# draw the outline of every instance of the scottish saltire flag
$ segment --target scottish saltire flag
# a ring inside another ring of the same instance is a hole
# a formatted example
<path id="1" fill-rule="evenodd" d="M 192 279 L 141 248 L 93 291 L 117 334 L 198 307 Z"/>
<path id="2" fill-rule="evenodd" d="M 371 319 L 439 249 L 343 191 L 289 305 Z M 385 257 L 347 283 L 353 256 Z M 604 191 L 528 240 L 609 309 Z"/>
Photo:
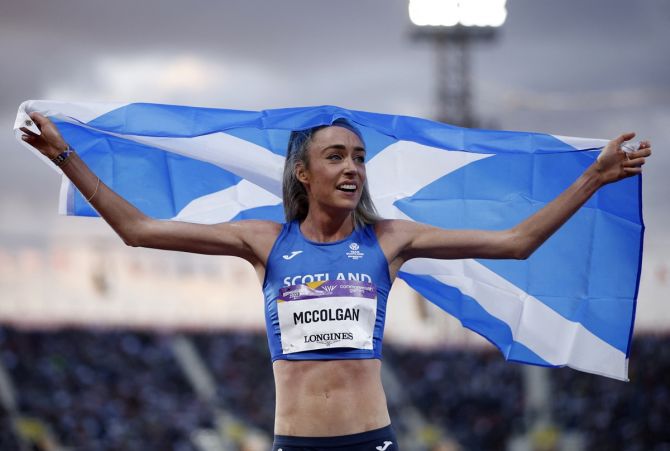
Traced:
<path id="1" fill-rule="evenodd" d="M 367 172 L 371 193 L 381 216 L 424 222 L 444 228 L 502 229 L 512 227 L 556 197 L 591 164 L 606 141 L 563 137 L 536 133 L 466 129 L 416 118 L 353 111 L 331 106 L 280 109 L 255 112 L 140 103 L 126 104 L 96 104 L 29 101 L 20 106 L 15 129 L 25 124 L 27 111 L 39 111 L 53 118 L 65 138 L 105 183 L 147 214 L 157 218 L 209 223 L 254 218 L 282 221 L 281 178 L 284 156 L 290 132 L 345 118 L 361 128 L 368 152 Z M 626 380 L 641 262 L 643 227 L 641 211 L 641 177 L 632 177 L 603 188 L 567 223 L 526 261 L 473 259 L 457 260 L 413 259 L 404 265 L 398 275 L 431 301 L 460 320 L 464 326 L 488 338 L 509 360 L 547 366 L 564 366 Z M 64 178 L 60 198 L 60 212 L 70 215 L 97 215 L 78 191 Z"/>

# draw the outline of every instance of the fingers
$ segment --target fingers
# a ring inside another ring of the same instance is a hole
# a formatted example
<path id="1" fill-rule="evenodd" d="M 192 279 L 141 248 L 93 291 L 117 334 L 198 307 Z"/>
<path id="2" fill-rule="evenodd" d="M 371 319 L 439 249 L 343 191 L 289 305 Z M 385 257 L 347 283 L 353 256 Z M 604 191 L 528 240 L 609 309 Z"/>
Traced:
<path id="1" fill-rule="evenodd" d="M 652 152 L 651 144 L 648 140 L 644 140 L 639 143 L 638 147 L 634 150 L 627 150 L 626 144 L 622 143 L 620 146 L 622 149 L 626 159 L 627 160 L 623 162 L 631 165 L 638 166 L 644 164 L 644 158 L 650 156 Z M 620 138 L 628 136 L 630 134 L 624 134 L 615 140 L 617 143 Z M 642 161 L 640 164 L 640 160 Z"/>
<path id="2" fill-rule="evenodd" d="M 24 127 L 21 127 L 20 130 L 27 135 L 34 137 L 40 136 L 39 135 L 28 129 Z"/>
<path id="3" fill-rule="evenodd" d="M 30 118 L 37 124 L 40 129 L 45 125 L 51 121 L 48 118 L 37 112 L 32 112 L 30 113 L 29 114 Z"/>
<path id="4" fill-rule="evenodd" d="M 38 142 L 38 137 L 26 135 L 22 135 L 21 138 L 22 140 L 31 146 L 35 147 L 39 147 L 37 146 Z"/>
<path id="5" fill-rule="evenodd" d="M 33 143 L 38 141 L 41 137 L 40 135 L 37 135 L 33 133 L 28 133 L 30 134 L 25 134 L 20 137 L 25 141 L 29 143 Z"/>
<path id="6" fill-rule="evenodd" d="M 635 152 L 635 157 L 647 157 L 651 155 L 652 154 L 652 150 L 651 147 L 645 147 Z"/>
<path id="7" fill-rule="evenodd" d="M 640 167 L 646 163 L 646 161 L 644 157 L 639 157 L 641 158 L 630 159 L 626 161 L 625 162 L 624 160 L 622 164 L 624 168 L 639 167 Z"/>
<path id="8" fill-rule="evenodd" d="M 632 161 L 639 158 L 644 158 L 649 156 L 653 153 L 651 147 L 643 147 L 645 148 L 640 147 L 638 150 L 631 152 L 626 153 L 627 157 L 628 160 Z"/>
<path id="9" fill-rule="evenodd" d="M 636 136 L 635 132 L 630 132 L 622 134 L 613 140 L 617 145 L 621 145 L 622 144 L 626 141 L 630 140 Z"/>
<path id="10" fill-rule="evenodd" d="M 624 167 L 623 170 L 626 175 L 637 175 L 642 173 L 642 168 L 640 167 Z"/>
<path id="11" fill-rule="evenodd" d="M 24 133 L 21 137 L 23 141 L 27 142 L 29 144 L 34 145 L 34 144 L 41 136 L 24 127 L 21 127 L 20 130 Z"/>

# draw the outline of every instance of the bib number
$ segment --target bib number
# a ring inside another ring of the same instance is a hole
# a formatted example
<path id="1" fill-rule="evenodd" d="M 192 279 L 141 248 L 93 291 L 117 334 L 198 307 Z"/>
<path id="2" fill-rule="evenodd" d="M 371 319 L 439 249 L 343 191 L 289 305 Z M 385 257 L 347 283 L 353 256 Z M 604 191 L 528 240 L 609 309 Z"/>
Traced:
<path id="1" fill-rule="evenodd" d="M 377 306 L 376 287 L 372 283 L 356 281 L 321 281 L 281 288 L 277 306 L 281 336 L 282 350 L 285 354 L 319 349 L 344 347 L 362 349 L 373 349 L 373 337 Z"/>

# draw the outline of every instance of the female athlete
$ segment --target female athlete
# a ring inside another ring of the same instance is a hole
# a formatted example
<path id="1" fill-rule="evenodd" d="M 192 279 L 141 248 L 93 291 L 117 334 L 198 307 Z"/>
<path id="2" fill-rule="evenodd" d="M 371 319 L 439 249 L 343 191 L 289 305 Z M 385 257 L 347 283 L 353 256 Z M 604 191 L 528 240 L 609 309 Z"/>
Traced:
<path id="1" fill-rule="evenodd" d="M 619 147 L 635 135 L 628 132 L 609 142 L 599 157 L 570 187 L 539 211 L 509 230 L 497 231 L 470 230 L 446 230 L 404 220 L 385 220 L 377 217 L 366 186 L 365 145 L 357 129 L 345 121 L 292 134 L 284 169 L 283 196 L 287 224 L 256 220 L 206 225 L 150 219 L 106 186 L 69 147 L 51 121 L 38 113 L 30 114 L 42 133 L 37 135 L 24 128 L 24 140 L 59 165 L 73 183 L 127 245 L 198 253 L 239 256 L 253 265 L 264 288 L 266 323 L 276 385 L 275 450 L 332 449 L 393 451 L 398 449 L 381 382 L 381 348 L 386 300 L 392 282 L 403 263 L 414 258 L 463 259 L 469 258 L 525 259 L 577 211 L 601 186 L 641 173 L 645 158 L 652 154 L 649 142 L 642 142 L 636 151 L 625 153 Z"/>

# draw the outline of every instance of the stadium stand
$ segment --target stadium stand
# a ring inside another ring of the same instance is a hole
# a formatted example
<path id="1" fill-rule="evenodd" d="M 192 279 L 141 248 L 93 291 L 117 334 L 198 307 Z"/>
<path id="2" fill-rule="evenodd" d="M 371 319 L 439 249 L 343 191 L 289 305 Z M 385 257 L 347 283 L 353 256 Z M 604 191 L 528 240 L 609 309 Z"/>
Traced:
<path id="1" fill-rule="evenodd" d="M 11 419 L 8 413 L 4 407 L 0 407 L 0 449 L 5 450 L 10 450 L 19 449 L 19 443 L 16 436 L 13 432 L 13 427 Z"/>
<path id="2" fill-rule="evenodd" d="M 503 361 L 501 357 L 493 352 L 446 350 L 420 351 L 416 349 L 385 347 L 386 357 L 394 366 L 408 395 L 429 420 L 438 427 L 449 431 L 452 436 L 464 449 L 483 450 L 504 449 L 508 439 L 517 430 L 522 429 L 523 407 L 521 373 L 518 366 Z"/>
<path id="3" fill-rule="evenodd" d="M 666 335 L 645 335 L 634 337 L 631 355 L 630 382 L 626 383 L 564 369 L 551 372 L 554 391 L 553 411 L 556 422 L 565 430 L 580 430 L 586 438 L 586 450 L 611 450 L 624 449 L 629 451 L 670 450 L 670 337 Z"/>
<path id="4" fill-rule="evenodd" d="M 188 434 L 195 428 L 211 423 L 211 414 L 198 402 L 173 359 L 164 337 L 154 334 L 122 332 L 88 331 L 28 332 L 5 328 L 0 337 L 2 361 L 12 378 L 21 415 L 38 418 L 50 426 L 61 444 L 67 448 L 93 450 L 137 450 L 156 449 L 193 450 Z"/>
<path id="5" fill-rule="evenodd" d="M 93 330 L 27 331 L 0 326 L 0 363 L 11 379 L 20 423 L 13 422 L 7 406 L 0 410 L 0 450 L 80 449 L 85 450 L 204 450 L 194 438 L 197 431 L 217 430 L 215 409 L 225 409 L 242 421 L 233 433 L 242 436 L 255 427 L 271 435 L 274 410 L 274 389 L 265 336 L 249 333 L 201 333 L 184 335 L 190 339 L 216 383 L 215 405 L 202 401 L 192 387 L 173 354 L 172 335 L 142 332 Z M 512 436 L 527 432 L 521 365 L 505 362 L 493 351 L 411 349 L 386 344 L 385 363 L 394 369 L 394 376 L 406 392 L 406 398 L 427 422 L 420 438 L 403 449 L 427 451 L 440 449 L 507 450 Z M 585 436 L 586 450 L 670 450 L 670 429 L 666 426 L 670 415 L 670 337 L 652 335 L 635 338 L 629 384 L 566 369 L 550 371 L 552 388 L 552 416 L 558 431 L 577 431 Z M 392 415 L 400 436 L 408 431 L 404 411 L 410 407 L 391 402 Z M 243 440 L 231 440 L 238 450 L 244 449 Z M 39 440 L 52 434 L 53 440 Z"/>

